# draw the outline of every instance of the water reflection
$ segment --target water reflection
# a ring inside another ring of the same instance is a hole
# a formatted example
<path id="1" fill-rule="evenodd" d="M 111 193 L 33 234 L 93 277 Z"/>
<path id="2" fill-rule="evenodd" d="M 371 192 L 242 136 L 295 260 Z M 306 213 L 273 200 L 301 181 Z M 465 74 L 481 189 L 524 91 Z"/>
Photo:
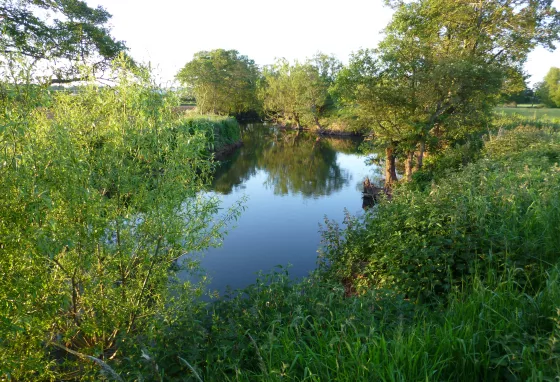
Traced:
<path id="1" fill-rule="evenodd" d="M 215 175 L 212 190 L 226 195 L 239 188 L 261 169 L 266 173 L 265 187 L 273 190 L 274 195 L 299 194 L 305 197 L 316 197 L 329 195 L 340 190 L 352 181 L 352 173 L 347 169 L 341 168 L 337 161 L 337 152 L 350 153 L 355 153 L 360 143 L 360 139 L 340 139 L 320 137 L 314 134 L 296 131 L 288 131 L 260 124 L 251 124 L 243 128 L 241 136 L 245 145 L 220 166 Z"/>
<path id="2" fill-rule="evenodd" d="M 242 198 L 246 197 L 245 209 L 225 238 L 221 247 L 209 249 L 202 254 L 188 254 L 192 258 L 196 258 L 212 280 L 209 289 L 223 293 L 228 285 L 234 288 L 242 288 L 254 282 L 256 273 L 260 270 L 268 272 L 277 265 L 293 265 L 289 274 L 293 277 L 303 277 L 315 268 L 318 248 L 321 241 L 319 226 L 325 216 L 342 223 L 345 208 L 354 215 L 362 212 L 362 182 L 366 176 L 373 180 L 378 172 L 377 167 L 365 165 L 365 157 L 357 153 L 360 140 L 328 138 L 317 139 L 316 135 L 287 131 L 261 124 L 255 124 L 243 128 L 244 146 L 229 156 L 216 173 L 211 193 L 217 193 L 225 210 L 233 206 Z"/>

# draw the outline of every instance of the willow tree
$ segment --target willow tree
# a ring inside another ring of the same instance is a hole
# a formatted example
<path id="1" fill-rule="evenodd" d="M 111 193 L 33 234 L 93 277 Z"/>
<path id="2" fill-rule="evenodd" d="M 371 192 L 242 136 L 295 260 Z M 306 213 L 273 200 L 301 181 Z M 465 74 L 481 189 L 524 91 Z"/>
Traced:
<path id="1" fill-rule="evenodd" d="M 214 167 L 207 154 L 208 140 L 205 124 L 189 125 L 172 111 L 177 104 L 173 94 L 163 92 L 146 72 L 130 73 L 124 62 L 114 70 L 121 77 L 114 87 L 100 87 L 94 82 L 80 88 L 77 94 L 62 92 L 50 94 L 35 86 L 26 86 L 29 76 L 15 77 L 23 84 L 0 96 L 0 143 L 0 188 L 4 190 L 0 203 L 0 335 L 0 378 L 19 381 L 54 380 L 104 380 L 96 366 L 103 362 L 122 369 L 141 358 L 141 348 L 150 346 L 151 338 L 165 322 L 174 322 L 175 311 L 182 316 L 188 312 L 195 285 L 178 279 L 178 271 L 191 269 L 193 265 L 186 255 L 220 243 L 225 222 L 238 212 L 227 213 L 218 219 L 218 200 L 199 195 L 206 188 Z M 37 104 L 50 106 L 37 108 Z"/>
<path id="2" fill-rule="evenodd" d="M 182 85 L 192 88 L 200 113 L 226 114 L 230 115 L 256 109 L 256 86 L 259 74 L 258 69 L 254 62 L 246 56 L 240 55 L 236 50 L 228 50 L 218 49 L 210 51 L 202 51 L 195 54 L 193 59 L 180 70 L 176 76 Z"/>
<path id="3" fill-rule="evenodd" d="M 318 67 L 309 62 L 290 65 L 287 60 L 283 59 L 264 69 L 263 78 L 259 92 L 265 111 L 272 120 L 286 124 L 293 125 L 298 128 L 313 124 L 321 129 L 319 118 L 321 110 L 327 101 L 329 84 L 328 80 L 322 75 Z"/>
<path id="4" fill-rule="evenodd" d="M 443 141 L 450 143 L 465 136 L 486 124 L 502 89 L 517 78 L 523 78 L 519 74 L 530 50 L 539 45 L 552 49 L 554 41 L 559 38 L 560 16 L 550 1 L 518 0 L 477 1 L 463 0 L 417 0 L 412 2 L 386 1 L 397 10 L 385 31 L 385 37 L 376 50 L 364 50 L 353 56 L 348 67 L 340 74 L 337 86 L 347 103 L 355 107 L 358 115 L 370 121 L 377 140 L 386 146 L 387 172 L 386 183 L 395 182 L 394 157 L 396 151 L 406 158 L 406 176 L 410 180 L 415 162 L 417 169 L 421 168 L 427 141 L 436 150 Z"/>

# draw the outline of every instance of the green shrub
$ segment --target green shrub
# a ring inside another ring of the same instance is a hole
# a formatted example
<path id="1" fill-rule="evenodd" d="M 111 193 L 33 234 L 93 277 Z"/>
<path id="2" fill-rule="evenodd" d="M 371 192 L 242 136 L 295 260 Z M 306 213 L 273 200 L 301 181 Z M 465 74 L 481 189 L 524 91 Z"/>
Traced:
<path id="1" fill-rule="evenodd" d="M 140 346 L 164 317 L 173 317 L 169 311 L 174 294 L 169 287 L 177 272 L 175 265 L 185 254 L 220 243 L 224 221 L 216 220 L 217 200 L 200 198 L 197 193 L 206 186 L 214 167 L 207 154 L 208 134 L 204 129 L 181 129 L 173 111 L 176 100 L 155 87 L 146 73 L 130 73 L 119 66 L 115 68 L 120 77 L 116 86 L 100 88 L 93 83 L 83 86 L 75 95 L 62 92 L 50 95 L 33 86 L 19 85 L 7 96 L 1 99 L 0 118 L 0 186 L 4 195 L 0 200 L 0 336 L 0 378 L 20 380 L 99 379 L 100 369 L 89 356 L 118 368 L 124 358 L 140 352 Z M 182 286 L 185 301 L 196 292 L 196 287 L 187 283 Z M 124 356 L 124 349 L 133 349 Z M 236 215 L 234 211 L 223 219 Z"/>
<path id="2" fill-rule="evenodd" d="M 203 131 L 208 141 L 208 150 L 212 152 L 220 150 L 223 147 L 227 145 L 239 142 L 241 138 L 240 133 L 240 128 L 238 122 L 232 117 L 213 115 L 191 115 L 181 118 L 178 124 L 178 128 L 187 129 L 191 135 L 192 134 L 197 131 Z"/>
<path id="3" fill-rule="evenodd" d="M 476 269 L 484 269 L 490 266 L 522 266 L 529 272 L 543 262 L 555 262 L 560 246 L 560 168 L 557 161 L 560 147 L 555 137 L 547 134 L 528 145 L 526 131 L 517 131 L 494 139 L 485 149 L 483 158 L 444 178 L 425 191 L 415 191 L 408 188 L 397 188 L 391 203 L 382 203 L 359 220 L 351 219 L 342 233 L 346 240 L 339 239 L 339 231 L 331 222 L 323 234 L 326 242 L 322 269 L 326 277 L 355 285 L 358 289 L 372 286 L 394 289 L 414 299 L 444 294 Z M 520 152 L 510 152 L 512 146 L 525 148 Z M 501 142 L 507 149 L 501 150 Z"/>

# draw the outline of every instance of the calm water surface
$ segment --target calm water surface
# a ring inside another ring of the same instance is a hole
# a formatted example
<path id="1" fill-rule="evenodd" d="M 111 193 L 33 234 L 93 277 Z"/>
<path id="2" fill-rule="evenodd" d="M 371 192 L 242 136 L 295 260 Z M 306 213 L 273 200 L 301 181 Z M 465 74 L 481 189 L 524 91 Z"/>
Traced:
<path id="1" fill-rule="evenodd" d="M 367 176 L 375 178 L 380 175 L 376 166 L 365 166 L 365 157 L 357 152 L 361 140 L 327 138 L 295 131 L 286 131 L 263 124 L 252 124 L 242 127 L 242 139 L 245 145 L 225 159 L 214 178 L 211 191 L 222 200 L 222 207 L 227 208 L 246 195 L 245 210 L 225 238 L 222 247 L 210 249 L 200 256 L 202 266 L 212 279 L 210 289 L 223 292 L 228 285 L 235 289 L 244 287 L 254 282 L 258 271 L 270 271 L 277 265 L 285 266 L 291 264 L 290 275 L 294 277 L 305 276 L 315 268 L 320 241 L 319 224 L 323 222 L 326 214 L 330 220 L 343 221 L 345 208 L 354 215 L 362 212 L 361 192 L 363 179 Z"/>

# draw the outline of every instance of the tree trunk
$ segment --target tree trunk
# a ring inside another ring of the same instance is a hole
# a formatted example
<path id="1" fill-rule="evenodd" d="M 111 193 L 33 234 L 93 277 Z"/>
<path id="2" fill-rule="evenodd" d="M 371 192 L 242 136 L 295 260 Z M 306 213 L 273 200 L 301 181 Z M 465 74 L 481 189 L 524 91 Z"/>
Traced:
<path id="1" fill-rule="evenodd" d="M 412 151 L 408 151 L 407 156 L 407 158 L 405 164 L 405 171 L 406 181 L 408 182 L 412 181 L 413 166 L 414 158 L 414 151 L 410 150 Z"/>
<path id="2" fill-rule="evenodd" d="M 298 130 L 301 129 L 300 121 L 299 116 L 296 115 L 294 118 L 294 119 L 296 123 L 296 127 Z"/>
<path id="3" fill-rule="evenodd" d="M 425 150 L 425 142 L 421 140 L 420 145 L 419 152 L 417 156 L 417 161 L 415 169 L 415 171 L 417 171 L 421 169 L 423 165 L 423 158 Z"/>
<path id="4" fill-rule="evenodd" d="M 323 131 L 323 127 L 321 125 L 319 121 L 319 119 L 315 114 L 314 116 L 314 121 L 316 125 L 320 132 Z"/>
<path id="5" fill-rule="evenodd" d="M 386 157 L 385 180 L 385 186 L 388 187 L 397 181 L 395 161 L 394 149 L 391 145 L 386 148 Z"/>

